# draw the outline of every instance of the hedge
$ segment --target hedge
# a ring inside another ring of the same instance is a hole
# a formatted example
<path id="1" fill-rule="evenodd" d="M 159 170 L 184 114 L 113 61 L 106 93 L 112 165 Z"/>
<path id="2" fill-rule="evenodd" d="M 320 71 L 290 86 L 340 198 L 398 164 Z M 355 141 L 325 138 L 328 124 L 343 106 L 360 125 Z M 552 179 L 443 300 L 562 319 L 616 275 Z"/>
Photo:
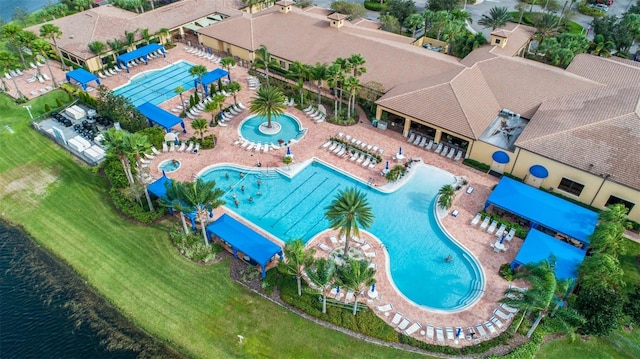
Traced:
<path id="1" fill-rule="evenodd" d="M 464 164 L 471 167 L 486 173 L 490 170 L 490 166 L 488 165 L 472 159 L 465 159 L 464 158 L 463 163 Z"/>
<path id="2" fill-rule="evenodd" d="M 379 3 L 381 2 L 373 0 L 375 1 L 364 1 L 364 5 L 365 9 L 372 11 L 381 12 L 387 9 L 387 4 L 385 3 L 381 4 Z"/>

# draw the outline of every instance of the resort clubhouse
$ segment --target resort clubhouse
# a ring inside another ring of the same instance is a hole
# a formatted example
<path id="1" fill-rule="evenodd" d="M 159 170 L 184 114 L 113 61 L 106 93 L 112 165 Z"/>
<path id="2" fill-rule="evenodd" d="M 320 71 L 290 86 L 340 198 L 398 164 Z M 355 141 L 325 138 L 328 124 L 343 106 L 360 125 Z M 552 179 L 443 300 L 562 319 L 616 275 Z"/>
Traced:
<path id="1" fill-rule="evenodd" d="M 548 310 L 567 310 L 566 297 L 579 281 L 581 265 L 600 250 L 599 228 L 603 223 L 640 222 L 639 132 L 640 65 L 630 60 L 579 54 L 565 70 L 525 58 L 537 29 L 511 22 L 493 31 L 488 42 L 461 59 L 421 46 L 428 41 L 382 31 L 374 21 L 349 18 L 333 11 L 313 6 L 301 8 L 290 0 L 281 0 L 264 9 L 238 1 L 182 0 L 138 14 L 107 4 L 25 29 L 39 35 L 54 26 L 60 34 L 47 40 L 66 65 L 40 56 L 27 68 L 6 69 L 7 93 L 13 97 L 37 98 L 61 85 L 75 98 L 32 122 L 35 128 L 91 166 L 101 167 L 114 188 L 131 195 L 113 194 L 117 209 L 139 220 L 132 212 L 158 213 L 151 221 L 168 213 L 177 219 L 171 238 L 191 238 L 203 257 L 181 253 L 192 260 L 209 263 L 216 255 L 212 243 L 257 273 L 253 281 L 293 287 L 280 301 L 326 320 L 326 310 L 343 310 L 384 323 L 385 329 L 363 332 L 385 343 L 389 332 L 396 341 L 433 351 L 436 346 L 460 353 L 467 348 L 500 346 L 533 310 L 537 316 L 526 335 L 530 337 Z M 521 304 L 538 291 L 540 265 L 552 273 L 554 291 L 543 309 Z M 318 299 L 311 304 L 295 302 L 304 293 Z M 124 210 L 126 200 L 144 210 Z"/>

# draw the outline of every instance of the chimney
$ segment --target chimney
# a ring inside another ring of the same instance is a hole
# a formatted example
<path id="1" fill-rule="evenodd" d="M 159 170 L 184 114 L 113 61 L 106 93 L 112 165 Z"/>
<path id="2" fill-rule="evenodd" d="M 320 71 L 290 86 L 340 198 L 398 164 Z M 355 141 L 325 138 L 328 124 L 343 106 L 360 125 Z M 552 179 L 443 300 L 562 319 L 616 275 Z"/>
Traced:
<path id="1" fill-rule="evenodd" d="M 280 0 L 275 3 L 279 8 L 279 12 L 285 14 L 291 11 L 292 10 L 292 6 L 296 4 L 295 3 L 294 1 L 286 0 Z"/>
<path id="2" fill-rule="evenodd" d="M 326 17 L 328 18 L 330 22 L 330 26 L 339 29 L 344 25 L 344 22 L 348 16 L 335 12 L 334 13 Z"/>

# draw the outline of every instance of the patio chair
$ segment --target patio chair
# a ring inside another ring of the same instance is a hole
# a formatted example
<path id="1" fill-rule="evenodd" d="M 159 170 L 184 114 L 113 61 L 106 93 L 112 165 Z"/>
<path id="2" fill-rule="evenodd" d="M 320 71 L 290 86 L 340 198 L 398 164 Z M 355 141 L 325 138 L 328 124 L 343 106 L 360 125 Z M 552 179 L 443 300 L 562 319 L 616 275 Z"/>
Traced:
<path id="1" fill-rule="evenodd" d="M 413 141 L 415 138 L 415 133 L 413 132 L 411 132 L 407 140 L 407 144 L 408 143 L 414 142 Z"/>
<path id="2" fill-rule="evenodd" d="M 175 152 L 176 148 L 175 142 L 172 141 L 170 145 L 169 152 Z"/>
<path id="3" fill-rule="evenodd" d="M 421 135 L 417 135 L 413 142 L 412 141 L 413 145 L 419 145 L 417 144 L 421 141 L 422 137 Z"/>
<path id="4" fill-rule="evenodd" d="M 159 155 L 162 153 L 158 151 L 155 147 L 156 146 L 152 146 L 151 149 L 152 153 L 155 155 Z"/>
<path id="5" fill-rule="evenodd" d="M 255 148 L 255 152 L 260 152 L 261 148 L 262 148 L 262 144 L 260 143 L 259 142 Z"/>
<path id="6" fill-rule="evenodd" d="M 168 147 L 166 143 L 167 142 L 163 142 L 163 148 L 162 152 L 168 152 Z"/>
<path id="7" fill-rule="evenodd" d="M 102 78 L 106 78 L 106 77 L 101 70 L 100 72 L 99 70 L 98 75 L 101 79 Z"/>
<path id="8" fill-rule="evenodd" d="M 364 253 L 365 257 L 371 258 L 375 258 L 376 256 L 376 252 L 366 252 Z"/>
<path id="9" fill-rule="evenodd" d="M 505 238 L 506 241 L 511 241 L 514 236 L 516 232 L 516 229 L 512 227 Z"/>
<path id="10" fill-rule="evenodd" d="M 441 152 L 440 151 L 440 155 L 444 157 L 445 156 L 446 156 L 449 150 L 449 147 L 445 145 Z"/>
<path id="11" fill-rule="evenodd" d="M 442 151 L 443 145 L 442 143 L 439 143 L 434 152 L 437 154 L 438 154 Z"/>
<path id="12" fill-rule="evenodd" d="M 237 105 L 240 109 L 245 110 L 247 109 L 245 105 L 244 105 L 240 102 L 239 101 Z"/>
<path id="13" fill-rule="evenodd" d="M 488 215 L 487 218 L 486 216 L 480 226 L 481 229 L 486 229 L 488 226 L 491 220 L 491 219 Z"/>
<path id="14" fill-rule="evenodd" d="M 338 143 L 336 142 L 332 142 L 332 143 L 328 149 L 328 151 L 334 152 L 333 151 L 338 145 Z"/>
<path id="15" fill-rule="evenodd" d="M 391 324 L 394 324 L 392 325 L 397 326 L 400 322 L 402 320 L 403 316 L 400 312 L 396 312 L 393 318 L 392 319 Z"/>
<path id="16" fill-rule="evenodd" d="M 393 305 L 391 304 L 385 304 L 387 305 L 378 306 L 376 307 L 378 311 L 383 312 L 387 312 L 393 310 Z"/>
<path id="17" fill-rule="evenodd" d="M 398 328 L 401 330 L 405 330 L 408 326 L 410 324 L 410 320 L 406 318 L 402 318 L 404 319 L 398 324 Z"/>
<path id="18" fill-rule="evenodd" d="M 455 154 L 456 151 L 454 147 L 450 148 L 448 155 L 447 153 L 447 158 L 450 159 L 452 159 Z"/>
<path id="19" fill-rule="evenodd" d="M 498 334 L 497 330 L 493 324 L 489 321 L 488 321 L 484 323 L 484 325 L 489 331 L 490 335 L 496 335 Z"/>
<path id="20" fill-rule="evenodd" d="M 249 141 L 244 141 L 246 142 L 242 143 L 240 147 L 244 149 L 246 149 L 246 147 L 247 147 L 252 143 Z"/>
<path id="21" fill-rule="evenodd" d="M 191 140 L 188 144 L 187 149 L 186 147 L 185 152 L 189 153 L 193 150 L 194 144 Z"/>
<path id="22" fill-rule="evenodd" d="M 477 213 L 475 217 L 474 217 L 470 223 L 472 226 L 476 226 L 479 222 L 482 217 L 483 216 L 479 213 Z"/>
<path id="23" fill-rule="evenodd" d="M 420 323 L 418 322 L 414 322 L 410 327 L 406 329 L 404 333 L 409 336 L 416 332 L 418 330 L 422 327 Z"/>
<path id="24" fill-rule="evenodd" d="M 504 303 L 502 303 L 501 302 L 500 307 L 504 309 L 508 312 L 514 314 L 518 312 L 519 310 L 515 308 L 511 307 L 508 305 Z"/>
<path id="25" fill-rule="evenodd" d="M 469 186 L 466 191 L 467 194 L 471 194 L 474 190 L 474 188 L 475 187 Z"/>
<path id="26" fill-rule="evenodd" d="M 433 140 L 430 140 L 428 144 L 425 146 L 425 150 L 429 151 L 430 150 L 432 149 L 434 141 L 433 143 Z"/>
<path id="27" fill-rule="evenodd" d="M 476 324 L 475 327 L 476 331 L 481 338 L 488 338 L 488 335 L 484 328 L 481 324 Z"/>
<path id="28" fill-rule="evenodd" d="M 149 160 L 151 160 L 155 159 L 155 156 L 153 155 L 147 154 L 149 153 L 144 153 L 144 157 Z"/>
<path id="29" fill-rule="evenodd" d="M 495 230 L 498 224 L 499 223 L 495 220 L 494 219 L 491 223 L 491 224 L 487 230 L 488 233 L 493 233 Z"/>
<path id="30" fill-rule="evenodd" d="M 491 317 L 490 320 L 493 324 L 499 328 L 503 328 L 503 324 L 499 319 L 494 316 L 495 317 Z"/>
<path id="31" fill-rule="evenodd" d="M 344 302 L 347 303 L 352 301 L 354 297 L 354 292 L 350 290 L 346 294 Z"/>
<path id="32" fill-rule="evenodd" d="M 362 153 L 361 154 L 357 160 L 356 159 L 356 163 L 360 164 L 361 163 L 362 163 L 365 157 L 365 155 L 366 154 Z"/>
<path id="33" fill-rule="evenodd" d="M 498 237 L 502 236 L 506 229 L 506 225 L 502 224 L 501 224 L 498 230 L 496 231 L 495 236 Z"/>
<path id="34" fill-rule="evenodd" d="M 264 152 L 262 153 L 266 153 L 264 154 L 268 153 L 269 149 L 269 145 L 267 144 L 266 143 L 263 147 L 262 151 Z"/>
<path id="35" fill-rule="evenodd" d="M 418 143 L 418 147 L 424 147 L 426 143 L 426 139 L 427 141 L 426 137 L 422 137 L 422 138 L 419 144 Z"/>
<path id="36" fill-rule="evenodd" d="M 377 264 L 375 263 L 370 263 L 368 267 L 369 268 L 376 270 L 377 268 Z"/>
<path id="37" fill-rule="evenodd" d="M 444 333 L 442 328 L 438 327 L 437 329 L 436 327 L 436 339 L 439 344 L 444 344 L 445 342 L 444 337 Z"/>
<path id="38" fill-rule="evenodd" d="M 200 143 L 196 143 L 194 149 L 192 151 L 193 154 L 198 154 L 200 147 Z"/>
<path id="39" fill-rule="evenodd" d="M 426 338 L 431 341 L 433 341 L 434 335 L 434 326 L 432 325 L 427 325 L 426 334 Z"/>
<path id="40" fill-rule="evenodd" d="M 498 308 L 497 308 L 492 312 L 496 315 L 502 319 L 506 321 L 508 321 L 512 318 L 513 314 L 507 314 L 502 311 Z"/>
<path id="41" fill-rule="evenodd" d="M 377 161 L 375 159 L 369 164 L 368 169 L 374 169 L 375 165 L 376 167 Z"/>
<path id="42" fill-rule="evenodd" d="M 459 161 L 462 157 L 463 156 L 463 152 L 462 150 L 458 150 L 458 151 L 454 159 L 455 161 Z"/>
<path id="43" fill-rule="evenodd" d="M 177 150 L 179 152 L 184 152 L 185 148 L 186 150 L 186 145 L 185 141 L 182 141 L 181 145 L 180 146 Z"/>
<path id="44" fill-rule="evenodd" d="M 321 148 L 327 148 L 331 145 L 332 141 L 327 141 L 326 143 L 321 146 Z"/>
<path id="45" fill-rule="evenodd" d="M 31 61 L 30 66 L 32 69 L 37 69 L 37 66 L 32 62 Z"/>
<path id="46" fill-rule="evenodd" d="M 454 332 L 452 327 L 446 327 L 445 329 L 447 340 L 453 341 L 454 339 Z"/>

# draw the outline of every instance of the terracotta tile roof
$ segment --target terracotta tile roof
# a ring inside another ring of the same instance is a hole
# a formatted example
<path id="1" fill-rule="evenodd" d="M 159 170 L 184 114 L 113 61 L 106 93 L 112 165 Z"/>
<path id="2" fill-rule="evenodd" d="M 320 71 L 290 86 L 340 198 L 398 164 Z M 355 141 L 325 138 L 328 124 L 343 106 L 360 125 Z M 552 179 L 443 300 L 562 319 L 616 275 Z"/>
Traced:
<path id="1" fill-rule="evenodd" d="M 343 14 L 337 13 L 339 12 L 334 12 L 334 13 L 326 17 L 329 19 L 334 20 L 343 20 L 347 18 L 347 16 Z"/>
<path id="2" fill-rule="evenodd" d="M 501 29 L 494 31 L 496 35 L 508 38 L 507 43 L 503 48 L 497 46 L 493 46 L 492 53 L 507 56 L 516 56 L 518 51 L 532 39 L 537 30 L 532 27 L 511 23 L 507 23 L 507 25 Z"/>
<path id="3" fill-rule="evenodd" d="M 359 18 L 354 21 L 351 22 L 353 25 L 367 28 L 377 30 L 381 28 L 381 24 L 375 21 L 373 21 L 366 19 Z"/>
<path id="4" fill-rule="evenodd" d="M 294 8 L 287 14 L 280 13 L 275 9 L 271 8 L 257 14 L 227 19 L 201 30 L 201 34 L 243 47 L 248 50 L 253 51 L 264 44 L 274 56 L 291 61 L 297 60 L 310 65 L 317 62 L 331 63 L 338 57 L 347 57 L 355 53 L 361 54 L 366 61 L 365 67 L 370 70 L 361 77 L 361 83 L 373 81 L 381 83 L 386 90 L 396 85 L 462 67 L 456 58 L 410 45 L 412 39 L 382 31 L 368 29 L 345 22 L 341 29 L 331 28 L 327 19 L 312 12 Z M 291 29 L 300 29 L 300 31 L 291 31 Z"/>
<path id="5" fill-rule="evenodd" d="M 211 1 L 183 0 L 178 2 L 139 14 L 121 9 L 111 5 L 102 6 L 48 22 L 56 25 L 62 30 L 63 34 L 57 41 L 58 45 L 66 51 L 82 59 L 88 59 L 96 56 L 88 49 L 88 44 L 95 41 L 107 42 L 117 38 L 124 39 L 124 32 L 147 28 L 152 34 L 163 28 L 172 29 L 211 14 L 220 13 L 227 15 L 238 14 L 238 10 L 222 7 L 222 1 Z M 236 6 L 237 3 L 242 4 L 241 0 L 225 2 L 225 6 Z M 41 24 L 26 29 L 38 34 Z"/>
<path id="6" fill-rule="evenodd" d="M 468 67 L 471 67 L 477 63 L 483 61 L 497 57 L 498 55 L 491 52 L 493 45 L 485 45 L 473 51 L 461 60 L 460 63 Z"/>

